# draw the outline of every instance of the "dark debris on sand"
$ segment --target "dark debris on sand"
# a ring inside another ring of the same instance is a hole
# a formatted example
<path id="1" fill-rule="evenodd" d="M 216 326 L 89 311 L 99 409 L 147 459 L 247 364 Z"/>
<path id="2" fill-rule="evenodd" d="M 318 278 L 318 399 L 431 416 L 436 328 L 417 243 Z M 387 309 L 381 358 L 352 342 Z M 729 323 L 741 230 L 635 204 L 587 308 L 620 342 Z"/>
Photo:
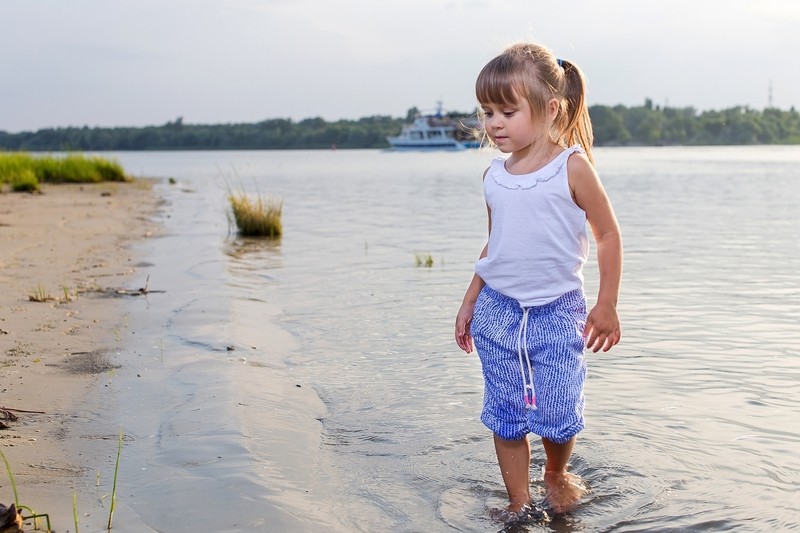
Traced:
<path id="1" fill-rule="evenodd" d="M 21 512 L 17 510 L 14 503 L 7 507 L 0 503 L 0 533 L 23 533 L 23 524 L 24 524 Z"/>

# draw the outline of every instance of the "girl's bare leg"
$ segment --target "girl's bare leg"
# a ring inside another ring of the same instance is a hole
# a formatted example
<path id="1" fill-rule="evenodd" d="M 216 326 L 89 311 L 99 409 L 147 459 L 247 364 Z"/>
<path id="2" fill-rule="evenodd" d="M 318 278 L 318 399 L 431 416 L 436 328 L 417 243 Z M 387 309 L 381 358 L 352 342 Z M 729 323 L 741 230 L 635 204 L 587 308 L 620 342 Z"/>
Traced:
<path id="1" fill-rule="evenodd" d="M 527 437 L 520 440 L 505 440 L 494 434 L 494 442 L 498 461 L 510 503 L 506 510 L 518 512 L 525 506 L 530 503 L 530 461 L 531 455 L 529 442 Z"/>
<path id="2" fill-rule="evenodd" d="M 544 480 L 546 492 L 546 499 L 552 510 L 558 513 L 566 513 L 575 508 L 586 491 L 577 477 L 567 472 L 567 466 L 573 450 L 576 439 L 574 436 L 570 441 L 560 444 L 542 438 L 546 456 Z"/>

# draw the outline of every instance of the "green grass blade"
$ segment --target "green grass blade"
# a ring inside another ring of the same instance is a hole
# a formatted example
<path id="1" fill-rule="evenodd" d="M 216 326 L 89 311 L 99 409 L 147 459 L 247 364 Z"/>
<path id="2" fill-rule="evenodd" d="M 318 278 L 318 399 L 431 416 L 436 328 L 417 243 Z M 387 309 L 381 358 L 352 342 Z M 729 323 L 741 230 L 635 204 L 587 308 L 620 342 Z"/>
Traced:
<path id="1" fill-rule="evenodd" d="M 109 515 L 107 527 L 108 531 L 112 529 L 113 514 L 116 506 L 116 492 L 117 482 L 123 438 L 124 433 L 122 429 L 120 432 L 116 462 L 113 481 L 111 499 Z"/>
<path id="2" fill-rule="evenodd" d="M 0 456 L 5 464 L 13 491 L 15 504 L 18 509 L 20 507 L 17 489 L 16 486 L 11 467 L 6 457 L 0 449 Z"/>

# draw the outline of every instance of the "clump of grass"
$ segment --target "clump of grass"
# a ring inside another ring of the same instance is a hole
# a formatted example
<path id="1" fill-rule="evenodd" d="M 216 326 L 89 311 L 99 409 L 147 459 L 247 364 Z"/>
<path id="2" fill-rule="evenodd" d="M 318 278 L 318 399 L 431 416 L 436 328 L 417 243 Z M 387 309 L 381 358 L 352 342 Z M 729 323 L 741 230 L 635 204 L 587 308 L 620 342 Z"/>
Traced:
<path id="1" fill-rule="evenodd" d="M 282 233 L 282 224 L 281 220 L 283 203 L 282 199 L 259 195 L 256 199 L 252 199 L 243 192 L 235 193 L 231 192 L 228 196 L 234 221 L 240 235 L 252 237 L 268 237 L 273 238 L 280 237 Z"/>
<path id="2" fill-rule="evenodd" d="M 77 154 L 70 154 L 65 157 L 43 156 L 35 157 L 26 153 L 16 153 L 0 152 L 0 184 L 9 184 L 14 191 L 39 191 L 39 184 L 43 182 L 62 183 L 66 182 L 77 183 L 93 183 L 109 181 L 124 181 L 128 180 L 121 165 L 117 161 L 96 157 L 88 157 Z"/>
<path id="3" fill-rule="evenodd" d="M 40 188 L 39 182 L 34 171 L 28 168 L 23 168 L 17 174 L 12 175 L 9 182 L 12 190 L 15 192 L 38 192 Z"/>
<path id="4" fill-rule="evenodd" d="M 20 183 L 19 190 L 26 190 L 24 183 L 30 183 L 28 190 L 33 189 L 38 189 L 38 181 L 33 166 L 32 157 L 26 154 L 18 154 L 0 153 L 0 184 L 10 184 L 13 190 L 18 190 L 16 184 Z"/>
<path id="5" fill-rule="evenodd" d="M 117 162 L 103 159 L 98 157 L 85 157 L 81 155 L 69 155 L 62 158 L 48 157 L 35 158 L 35 169 L 39 180 L 43 182 L 62 183 L 78 183 L 112 181 L 125 181 L 126 177 L 122 168 Z"/>
<path id="6" fill-rule="evenodd" d="M 415 254 L 415 262 L 417 267 L 423 267 L 430 268 L 433 266 L 434 262 L 433 256 L 430 254 Z"/>
<path id="7" fill-rule="evenodd" d="M 101 181 L 120 182 L 128 181 L 128 177 L 126 175 L 122 166 L 115 160 L 110 160 L 94 156 L 89 161 L 94 168 Z"/>
<path id="8" fill-rule="evenodd" d="M 53 299 L 46 291 L 43 285 L 40 283 L 35 287 L 33 291 L 29 296 L 29 300 L 35 302 L 44 302 L 49 301 Z"/>

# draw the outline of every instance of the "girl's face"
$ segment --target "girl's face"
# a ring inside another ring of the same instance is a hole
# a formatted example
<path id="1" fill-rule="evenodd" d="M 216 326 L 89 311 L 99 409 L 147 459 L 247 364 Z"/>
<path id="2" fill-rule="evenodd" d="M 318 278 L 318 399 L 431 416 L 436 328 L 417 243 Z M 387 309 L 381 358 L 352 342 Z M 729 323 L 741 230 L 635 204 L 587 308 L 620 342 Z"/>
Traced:
<path id="1" fill-rule="evenodd" d="M 522 151 L 527 149 L 532 145 L 541 141 L 549 141 L 550 124 L 555 115 L 549 109 L 545 121 L 533 121 L 530 105 L 524 97 L 511 104 L 504 104 L 482 103 L 482 108 L 484 116 L 484 126 L 488 136 L 502 153 L 513 153 Z M 551 104 L 557 100 L 553 99 Z"/>

